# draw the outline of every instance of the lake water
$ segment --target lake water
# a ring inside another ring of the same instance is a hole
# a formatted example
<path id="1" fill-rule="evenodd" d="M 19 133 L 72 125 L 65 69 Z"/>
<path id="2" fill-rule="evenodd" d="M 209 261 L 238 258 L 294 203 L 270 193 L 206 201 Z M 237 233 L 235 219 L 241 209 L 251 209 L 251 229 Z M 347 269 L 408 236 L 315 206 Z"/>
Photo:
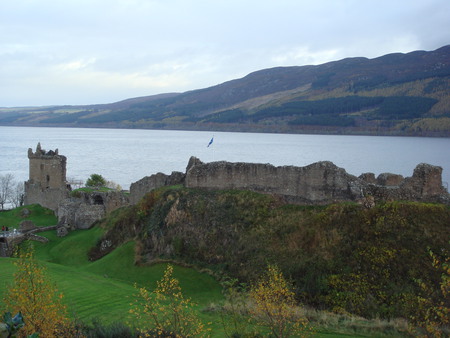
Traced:
<path id="1" fill-rule="evenodd" d="M 343 168 L 349 173 L 357 176 L 366 172 L 372 172 L 376 175 L 386 172 L 411 176 L 416 165 L 422 162 L 442 166 L 444 186 L 448 188 L 450 180 L 450 138 L 387 137 L 379 136 L 349 136 L 211 132 L 121 129 L 0 127 L 0 176 L 11 172 L 17 180 L 24 181 L 28 179 L 28 148 L 35 150 L 37 143 L 41 143 L 42 149 L 49 150 L 59 149 L 59 154 L 67 156 L 67 178 L 85 181 L 92 173 L 97 173 L 121 185 L 124 189 L 128 189 L 130 184 L 144 177 L 160 172 L 169 174 L 173 171 L 180 171 L 184 172 L 190 156 L 196 156 L 204 162 L 218 161 L 268 163 L 278 166 L 285 165 L 304 166 L 319 161 L 328 160 Z M 206 147 L 213 136 L 215 140 L 210 147 Z"/>

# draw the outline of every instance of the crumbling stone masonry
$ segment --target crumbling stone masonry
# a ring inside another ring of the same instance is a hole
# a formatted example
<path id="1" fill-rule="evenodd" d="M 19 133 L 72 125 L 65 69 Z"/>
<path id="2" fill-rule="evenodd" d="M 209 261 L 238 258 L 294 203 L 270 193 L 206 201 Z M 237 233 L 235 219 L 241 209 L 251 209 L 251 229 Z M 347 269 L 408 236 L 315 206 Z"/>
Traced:
<path id="1" fill-rule="evenodd" d="M 130 187 L 130 203 L 135 204 L 147 193 L 152 190 L 165 186 L 178 185 L 184 183 L 185 174 L 181 172 L 172 172 L 171 176 L 162 173 L 158 173 L 150 176 L 147 176 L 138 181 L 131 184 Z"/>
<path id="2" fill-rule="evenodd" d="M 58 150 L 45 152 L 38 143 L 35 153 L 30 148 L 27 153 L 30 160 L 30 178 L 25 185 L 25 204 L 37 203 L 55 211 L 58 217 L 60 227 L 67 229 L 89 229 L 95 222 L 117 208 L 131 204 L 135 204 L 147 193 L 160 187 L 181 184 L 189 188 L 249 190 L 281 196 L 287 203 L 304 204 L 326 204 L 345 201 L 359 202 L 369 206 L 378 201 L 389 200 L 398 200 L 432 202 L 437 202 L 450 205 L 450 196 L 442 184 L 442 167 L 421 163 L 415 169 L 413 175 L 409 177 L 388 173 L 381 174 L 377 177 L 372 173 L 365 173 L 358 177 L 348 174 L 345 170 L 328 161 L 317 162 L 304 167 L 288 166 L 276 167 L 270 164 L 218 162 L 204 163 L 194 156 L 190 158 L 185 173 L 174 172 L 170 175 L 159 173 L 149 176 L 131 184 L 129 196 L 123 192 L 116 191 L 98 192 L 78 192 L 77 196 L 69 197 L 70 186 L 66 184 L 66 158 L 58 154 Z"/>
<path id="3" fill-rule="evenodd" d="M 432 202 L 450 204 L 449 194 L 442 184 L 442 168 L 424 163 L 418 165 L 415 169 L 412 177 L 404 178 L 400 175 L 386 173 L 380 174 L 376 179 L 374 173 L 366 173 L 358 177 L 349 174 L 343 169 L 328 161 L 317 162 L 304 167 L 286 166 L 275 167 L 269 164 L 239 163 L 221 162 L 204 163 L 192 156 L 188 164 L 184 186 L 194 188 L 229 189 L 245 189 L 258 192 L 274 194 L 284 197 L 286 201 L 298 204 L 325 204 L 342 201 L 349 201 L 362 202 L 369 196 L 377 201 L 386 200 L 398 200 Z"/>
<path id="4" fill-rule="evenodd" d="M 59 225 L 67 227 L 70 229 L 88 229 L 98 220 L 104 217 L 112 211 L 118 208 L 129 204 L 129 196 L 120 191 L 111 191 L 99 192 L 101 191 L 88 192 L 78 191 L 76 197 L 67 198 L 62 201 L 59 205 L 57 214 Z"/>
<path id="5" fill-rule="evenodd" d="M 414 170 L 412 177 L 408 177 L 404 178 L 400 175 L 385 173 L 379 175 L 375 182 L 371 178 L 372 174 L 364 174 L 359 177 L 365 182 L 364 192 L 366 196 L 371 195 L 377 200 L 401 200 L 442 203 L 450 206 L 450 196 L 442 184 L 442 168 L 438 166 L 434 166 L 429 164 L 421 163 Z"/>
<path id="6" fill-rule="evenodd" d="M 192 166 L 188 168 L 186 175 L 186 187 L 195 188 L 228 189 L 243 189 L 283 196 L 289 202 L 303 204 L 324 204 L 336 201 L 354 200 L 363 198 L 362 182 L 356 177 L 347 173 L 344 169 L 340 168 L 328 161 L 318 162 L 304 167 L 288 166 L 282 166 L 276 167 L 269 164 L 241 163 L 232 163 L 223 161 L 208 163 L 204 163 L 191 159 Z"/>
<path id="7" fill-rule="evenodd" d="M 167 175 L 160 173 L 146 177 L 132 184 L 130 188 L 130 203 L 135 204 L 147 193 L 157 188 L 168 185 L 181 184 L 189 188 L 220 189 L 241 189 L 277 195 L 289 203 L 302 204 L 325 204 L 343 201 L 351 201 L 363 203 L 369 199 L 373 202 L 384 200 L 399 200 L 433 202 L 450 204 L 449 194 L 442 185 L 442 167 L 420 163 L 415 169 L 412 177 L 404 177 L 400 175 L 388 173 L 382 173 L 377 177 L 372 173 L 365 173 L 358 177 L 348 174 L 345 170 L 328 161 L 317 162 L 304 167 L 288 166 L 282 166 L 276 167 L 270 164 L 219 162 L 204 163 L 196 157 L 191 157 L 188 163 L 185 174 L 177 172 Z"/>
<path id="8" fill-rule="evenodd" d="M 54 211 L 58 217 L 58 222 L 60 226 L 73 229 L 80 228 L 88 228 L 92 226 L 94 222 L 102 218 L 108 213 L 118 208 L 129 204 L 129 199 L 127 195 L 119 191 L 93 192 L 80 192 L 75 196 L 70 196 L 71 189 L 66 180 L 66 157 L 58 154 L 58 148 L 54 151 L 51 150 L 47 152 L 41 148 L 39 142 L 34 153 L 31 148 L 28 150 L 29 166 L 29 179 L 25 184 L 25 204 L 39 204 Z"/>
<path id="9" fill-rule="evenodd" d="M 58 148 L 54 151 L 51 150 L 47 152 L 41 148 L 39 142 L 34 153 L 31 148 L 28 149 L 29 167 L 29 179 L 25 184 L 25 198 L 24 203 L 27 205 L 36 203 L 52 210 L 57 211 L 58 205 L 63 199 L 67 198 L 71 187 L 66 183 L 66 157 L 58 154 Z"/>

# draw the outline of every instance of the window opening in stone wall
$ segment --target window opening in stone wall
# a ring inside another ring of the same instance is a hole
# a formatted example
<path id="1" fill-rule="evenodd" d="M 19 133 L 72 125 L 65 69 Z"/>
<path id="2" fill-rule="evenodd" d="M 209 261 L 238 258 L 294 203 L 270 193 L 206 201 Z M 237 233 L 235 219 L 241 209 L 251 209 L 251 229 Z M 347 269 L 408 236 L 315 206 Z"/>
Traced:
<path id="1" fill-rule="evenodd" d="M 93 199 L 94 203 L 94 205 L 103 205 L 104 203 L 103 198 L 99 195 L 95 195 Z"/>

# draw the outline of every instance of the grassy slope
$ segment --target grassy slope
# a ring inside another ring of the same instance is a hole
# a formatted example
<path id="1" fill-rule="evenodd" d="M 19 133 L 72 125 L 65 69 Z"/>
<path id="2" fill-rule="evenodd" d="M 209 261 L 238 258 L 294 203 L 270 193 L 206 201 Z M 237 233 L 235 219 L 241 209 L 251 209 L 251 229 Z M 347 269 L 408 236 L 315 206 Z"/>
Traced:
<path id="1" fill-rule="evenodd" d="M 0 212 L 0 226 L 8 226 L 10 230 L 18 228 L 21 221 L 28 219 L 32 220 L 36 226 L 48 226 L 57 224 L 57 219 L 52 211 L 35 204 L 14 209 Z M 27 217 L 23 217 L 22 214 L 23 209 L 28 209 L 31 214 Z"/>
<path id="2" fill-rule="evenodd" d="M 45 265 L 51 279 L 65 296 L 65 301 L 68 306 L 72 316 L 87 322 L 94 318 L 99 318 L 103 323 L 123 322 L 127 321 L 127 312 L 135 290 L 133 285 L 135 282 L 146 287 L 153 288 L 161 277 L 167 264 L 157 264 L 145 267 L 134 265 L 135 253 L 135 246 L 133 241 L 126 242 L 115 250 L 98 261 L 90 262 L 87 257 L 88 250 L 96 243 L 103 232 L 99 227 L 88 230 L 82 230 L 74 231 L 64 238 L 58 238 L 53 231 L 40 234 L 51 240 L 45 244 L 35 242 L 36 257 Z M 175 266 L 174 274 L 179 280 L 185 294 L 198 304 L 199 309 L 205 308 L 212 303 L 220 303 L 223 299 L 221 292 L 221 286 L 210 276 L 185 267 Z M 0 299 L 2 298 L 8 286 L 13 280 L 13 274 L 15 270 L 12 258 L 0 258 Z M 210 321 L 214 336 L 220 337 L 224 335 L 220 317 L 217 313 L 200 311 L 199 315 L 205 323 Z M 53 220 L 45 209 L 34 205 L 30 218 L 37 224 L 48 225 Z M 322 337 L 344 337 L 350 334 L 338 334 L 339 328 L 334 327 L 330 331 L 322 329 L 317 330 L 315 336 Z M 0 214 L 0 221 L 7 221 L 9 225 L 20 223 L 13 219 L 19 215 L 16 211 Z M 353 332 L 352 337 L 360 336 Z M 343 330 L 348 332 L 348 328 Z"/>
<path id="3" fill-rule="evenodd" d="M 102 323 L 127 322 L 127 312 L 135 290 L 131 282 L 104 277 L 96 273 L 87 272 L 83 269 L 45 262 L 50 277 L 64 295 L 64 299 L 73 317 L 87 322 L 97 317 Z M 199 304 L 199 310 L 214 300 L 218 302 L 222 297 L 218 285 L 207 276 L 198 273 L 191 269 L 175 267 L 175 276 L 180 279 L 182 287 L 186 294 L 192 296 L 193 300 Z M 0 299 L 8 284 L 12 282 L 12 278 L 15 268 L 12 263 L 13 259 L 0 258 Z M 212 328 L 212 337 L 224 337 L 220 316 L 215 313 L 199 311 L 199 317 Z M 142 278 L 148 278 L 149 283 L 160 279 L 166 264 L 159 264 L 143 270 Z M 338 329 L 330 331 L 318 328 L 313 336 L 318 337 L 366 337 L 371 335 L 366 335 L 343 333 L 337 333 Z M 123 254 L 124 250 L 118 249 L 118 254 Z"/>
<path id="4" fill-rule="evenodd" d="M 45 244 L 34 242 L 36 256 L 46 267 L 51 279 L 65 296 L 65 301 L 69 308 L 72 316 L 85 321 L 97 318 L 106 323 L 111 323 L 117 321 L 125 321 L 132 297 L 135 292 L 134 283 L 153 289 L 157 282 L 162 276 L 167 264 L 156 264 L 150 267 L 141 267 L 134 265 L 134 242 L 130 241 L 118 248 L 108 255 L 95 262 L 88 262 L 87 252 L 96 242 L 104 230 L 97 228 L 88 230 L 80 230 L 72 232 L 64 238 L 58 238 L 53 231 L 40 233 L 51 240 Z M 199 308 L 203 308 L 212 302 L 220 302 L 223 298 L 220 284 L 210 276 L 185 267 L 174 266 L 174 276 L 179 279 L 185 295 L 192 298 Z M 2 298 L 8 286 L 13 280 L 13 274 L 15 270 L 13 263 L 14 259 L 6 258 L 0 258 L 0 298 Z M 213 314 L 201 313 L 205 322 L 214 320 Z M 12 224 L 13 217 L 9 214 L 4 218 L 0 218 L 8 224 Z M 45 210 L 36 207 L 34 216 L 45 214 Z"/>

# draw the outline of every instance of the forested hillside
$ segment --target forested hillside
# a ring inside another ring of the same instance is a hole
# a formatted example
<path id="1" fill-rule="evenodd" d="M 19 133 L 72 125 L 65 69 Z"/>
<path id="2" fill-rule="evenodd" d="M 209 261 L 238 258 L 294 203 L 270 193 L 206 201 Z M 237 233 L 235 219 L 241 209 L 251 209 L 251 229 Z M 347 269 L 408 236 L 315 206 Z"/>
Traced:
<path id="1" fill-rule="evenodd" d="M 361 57 L 350 58 L 315 66 L 281 67 L 257 71 L 244 77 L 211 87 L 182 93 L 172 93 L 132 99 L 105 105 L 14 108 L 0 108 L 0 125 L 60 126 L 207 130 L 312 133 L 382 134 L 395 135 L 450 136 L 450 45 L 429 52 L 418 51 L 405 54 L 397 53 L 371 59 Z"/>

